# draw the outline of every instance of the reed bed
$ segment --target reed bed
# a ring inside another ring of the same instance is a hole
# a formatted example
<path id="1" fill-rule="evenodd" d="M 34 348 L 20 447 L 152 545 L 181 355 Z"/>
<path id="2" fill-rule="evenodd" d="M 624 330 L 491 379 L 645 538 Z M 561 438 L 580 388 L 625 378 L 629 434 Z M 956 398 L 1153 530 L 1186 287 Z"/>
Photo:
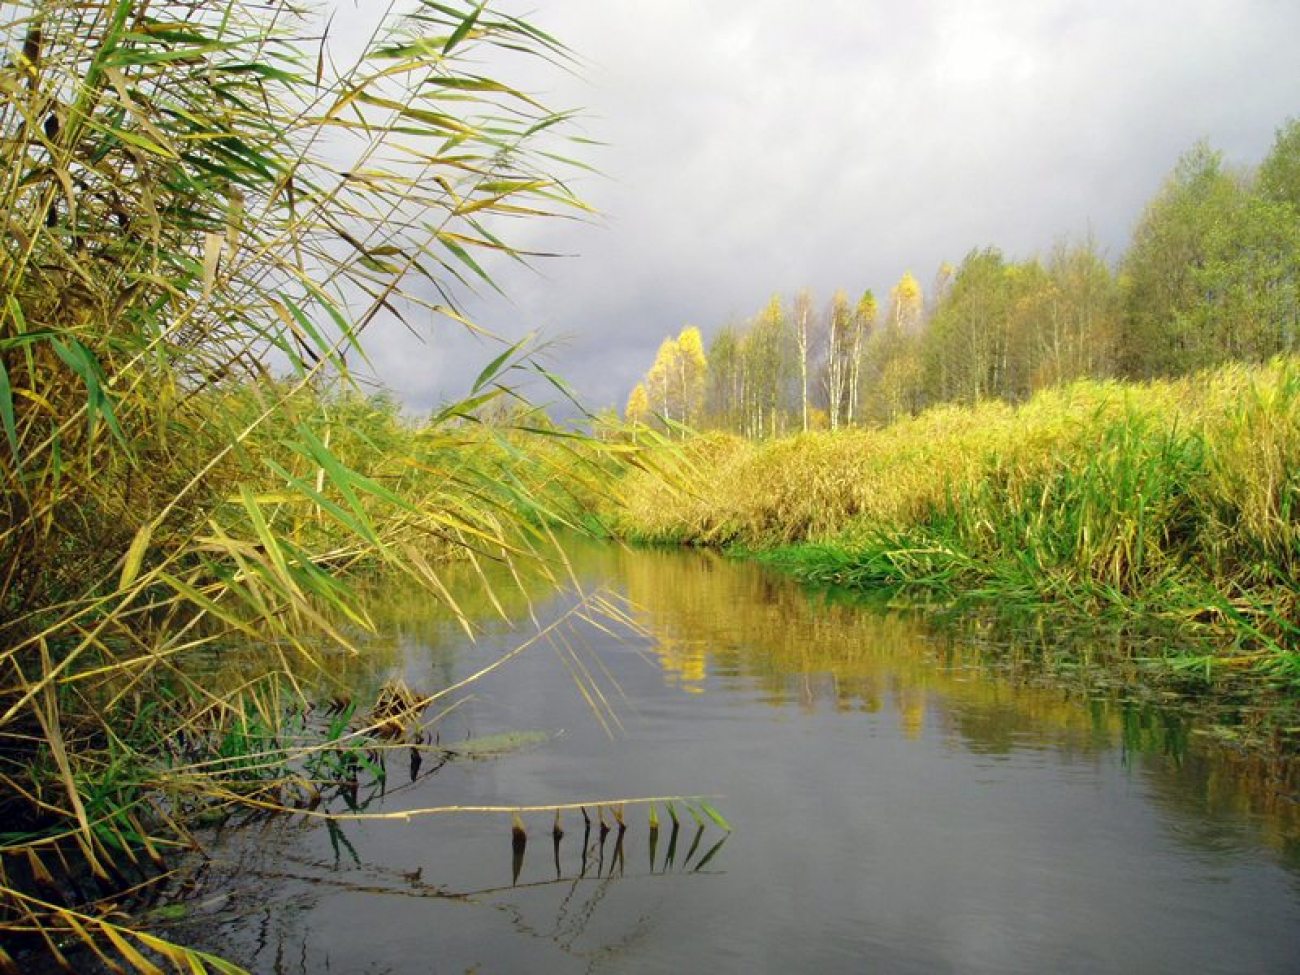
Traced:
<path id="1" fill-rule="evenodd" d="M 126 912 L 167 871 L 170 852 L 190 846 L 193 825 L 238 809 L 288 811 L 354 783 L 382 729 L 407 722 L 406 708 L 365 721 L 366 708 L 322 718 L 332 659 L 372 626 L 356 582 L 385 571 L 421 588 L 472 631 L 474 615 L 452 597 L 440 566 L 452 557 L 488 584 L 485 563 L 555 565 L 547 534 L 587 475 L 571 458 L 557 468 L 545 432 L 525 422 L 493 430 L 483 413 L 514 399 L 512 376 L 539 368 L 526 348 L 506 348 L 478 377 L 466 399 L 416 423 L 360 383 L 366 328 L 379 317 L 468 328 L 452 301 L 470 283 L 491 287 L 482 256 L 525 257 L 505 242 L 513 222 L 585 212 L 562 178 L 581 170 L 560 134 L 569 116 L 482 72 L 487 56 L 564 62 L 565 49 L 529 24 L 481 3 L 414 1 L 407 16 L 383 19 L 355 62 L 336 60 L 325 18 L 297 3 L 176 0 L 47 3 L 6 3 L 0 37 L 0 595 L 0 971 L 15 971 L 35 953 L 71 970 L 91 956 L 106 969 L 232 971 L 228 964 L 134 929 Z"/>
<path id="2" fill-rule="evenodd" d="M 1260 366 L 1233 365 L 1171 381 L 1142 384 L 1084 381 L 1044 392 L 1019 407 L 993 401 L 970 408 L 942 407 L 882 429 L 808 434 L 760 444 L 711 433 L 686 445 L 675 459 L 676 479 L 635 475 L 609 520 L 619 534 L 641 541 L 731 546 L 757 552 L 808 579 L 868 588 L 908 589 L 946 600 L 973 597 L 1025 605 L 1053 604 L 1082 613 L 1170 621 L 1218 638 L 1219 652 L 1193 656 L 1200 663 L 1252 670 L 1300 685 L 1300 586 L 1300 362 L 1282 358 Z"/>

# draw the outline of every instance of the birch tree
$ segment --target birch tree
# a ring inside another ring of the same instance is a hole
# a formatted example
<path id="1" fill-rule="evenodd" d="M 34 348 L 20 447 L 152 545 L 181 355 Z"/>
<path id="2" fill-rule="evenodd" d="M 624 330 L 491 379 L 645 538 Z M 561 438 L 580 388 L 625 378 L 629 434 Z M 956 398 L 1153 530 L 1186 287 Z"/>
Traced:
<path id="1" fill-rule="evenodd" d="M 775 436 L 783 425 L 781 411 L 792 370 L 787 319 L 779 296 L 774 296 L 755 319 L 745 340 L 744 345 L 750 406 L 748 428 L 749 435 L 756 437 Z"/>
<path id="2" fill-rule="evenodd" d="M 806 433 L 809 429 L 809 397 L 808 393 L 809 345 L 813 315 L 813 296 L 808 288 L 799 291 L 794 300 L 793 307 L 793 322 L 794 336 L 798 357 L 800 386 L 801 429 Z"/>
<path id="3" fill-rule="evenodd" d="M 682 422 L 689 426 L 698 423 L 703 405 L 707 368 L 707 360 L 700 331 L 696 326 L 686 326 L 676 339 L 675 359 L 677 388 Z"/>
<path id="4" fill-rule="evenodd" d="M 660 414 L 667 423 L 672 423 L 674 416 L 673 403 L 674 380 L 677 370 L 678 347 L 674 338 L 665 338 L 660 346 L 654 361 L 646 377 L 646 384 Z"/>
<path id="5" fill-rule="evenodd" d="M 849 375 L 848 363 L 853 314 L 846 293 L 841 290 L 835 292 L 827 316 L 827 353 L 825 382 L 827 395 L 830 427 L 832 431 L 838 429 L 846 401 L 847 382 Z"/>
<path id="6" fill-rule="evenodd" d="M 861 377 L 865 345 L 874 329 L 878 313 L 877 303 L 873 292 L 869 288 L 859 300 L 853 314 L 852 336 L 849 366 L 847 420 L 850 425 L 856 422 L 859 412 L 859 401 L 861 385 Z"/>
<path id="7" fill-rule="evenodd" d="M 629 396 L 625 410 L 624 419 L 632 425 L 634 443 L 637 439 L 638 427 L 648 421 L 650 414 L 650 400 L 643 383 L 637 383 Z"/>
<path id="8" fill-rule="evenodd" d="M 890 295 L 889 322 L 905 334 L 917 331 L 922 324 L 924 307 L 922 290 L 917 280 L 910 271 L 906 271 L 891 290 Z"/>

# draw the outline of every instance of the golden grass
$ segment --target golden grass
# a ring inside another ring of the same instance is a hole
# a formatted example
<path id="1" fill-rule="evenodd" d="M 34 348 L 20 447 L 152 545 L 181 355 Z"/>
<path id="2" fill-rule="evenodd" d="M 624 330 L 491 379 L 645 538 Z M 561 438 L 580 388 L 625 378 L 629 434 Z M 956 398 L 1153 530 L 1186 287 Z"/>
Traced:
<path id="1" fill-rule="evenodd" d="M 734 546 L 771 553 L 804 578 L 865 587 L 915 587 L 947 600 L 975 592 L 997 600 L 1064 605 L 1089 614 L 1107 610 L 1131 621 L 1159 618 L 1213 637 L 1219 649 L 1212 657 L 1187 656 L 1184 662 L 1261 672 L 1300 687 L 1300 360 L 1279 358 L 1267 364 L 1227 366 L 1175 380 L 1142 384 L 1084 381 L 1041 393 L 1019 407 L 996 402 L 936 409 L 881 429 L 809 434 L 759 444 L 710 433 L 658 465 L 674 474 L 663 478 L 651 467 L 630 477 L 608 521 L 621 536 L 641 541 Z"/>
<path id="2" fill-rule="evenodd" d="M 1143 421 L 1149 430 L 1193 434 L 1204 439 L 1210 476 L 1197 487 L 1206 504 L 1239 514 L 1237 526 L 1281 558 L 1294 558 L 1296 538 L 1296 471 L 1300 469 L 1300 403 L 1296 361 L 1278 360 L 1262 367 L 1231 366 L 1177 380 L 1145 384 L 1083 381 L 1043 392 L 1019 407 L 992 401 L 973 407 L 943 406 L 883 428 L 813 433 L 757 443 L 726 434 L 706 434 L 684 446 L 675 481 L 648 472 L 631 475 L 609 520 L 620 534 L 640 540 L 766 547 L 808 541 L 850 541 L 871 530 L 899 528 L 924 518 L 951 499 L 995 478 L 1012 487 L 1031 483 L 1045 473 L 1081 463 L 1099 447 L 1108 428 L 1121 419 Z"/>

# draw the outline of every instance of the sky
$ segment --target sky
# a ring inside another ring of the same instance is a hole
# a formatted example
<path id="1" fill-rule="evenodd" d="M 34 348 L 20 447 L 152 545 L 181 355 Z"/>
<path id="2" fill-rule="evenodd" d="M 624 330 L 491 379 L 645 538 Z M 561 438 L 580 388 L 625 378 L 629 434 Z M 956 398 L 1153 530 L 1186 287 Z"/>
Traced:
<path id="1" fill-rule="evenodd" d="M 503 3 L 564 42 L 577 58 L 572 72 L 506 64 L 487 67 L 533 91 L 551 107 L 583 110 L 574 134 L 602 142 L 581 154 L 600 174 L 575 180 L 575 188 L 600 214 L 586 222 L 546 221 L 515 228 L 514 244 L 568 256 L 489 266 L 506 296 L 468 294 L 461 304 L 474 320 L 508 341 L 535 331 L 546 345 L 545 364 L 568 381 L 591 409 L 622 405 L 664 338 L 693 323 L 709 338 L 721 325 L 751 317 L 771 295 L 810 287 L 821 302 L 841 287 L 854 296 L 871 287 L 882 300 L 905 270 L 927 285 L 942 261 L 957 263 L 971 248 L 994 245 L 1015 260 L 1046 252 L 1059 238 L 1092 235 L 1112 262 L 1121 256 L 1140 214 L 1184 151 L 1205 138 L 1233 164 L 1254 165 L 1267 153 L 1279 125 L 1300 113 L 1300 3 L 1295 0 L 1037 0 L 1033 2 L 790 0 L 544 0 L 532 6 Z M 500 350 L 445 323 L 418 337 L 389 322 L 370 332 L 367 346 L 380 380 L 418 413 L 466 392 L 480 368 Z M 338 0 L 337 31 L 365 17 L 372 0 Z"/>

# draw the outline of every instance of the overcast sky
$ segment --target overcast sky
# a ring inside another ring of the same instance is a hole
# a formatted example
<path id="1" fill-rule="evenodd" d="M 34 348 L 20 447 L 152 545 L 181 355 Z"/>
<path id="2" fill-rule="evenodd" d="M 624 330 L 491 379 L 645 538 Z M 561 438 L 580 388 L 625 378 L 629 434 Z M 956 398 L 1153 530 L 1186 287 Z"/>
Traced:
<path id="1" fill-rule="evenodd" d="M 1258 163 L 1284 119 L 1300 115 L 1300 3 L 1295 0 L 1110 0 L 1025 2 L 816 0 L 798 6 L 786 0 L 546 0 L 535 7 L 506 4 L 567 44 L 579 59 L 576 75 L 530 69 L 525 81 L 553 107 L 584 108 L 581 134 L 607 143 L 584 154 L 604 175 L 579 181 L 579 192 L 603 214 L 590 224 L 551 222 L 523 228 L 519 244 L 574 255 L 525 268 L 494 267 L 508 297 L 467 300 L 470 315 L 510 339 L 535 329 L 556 344 L 548 363 L 576 387 L 590 407 L 621 406 L 664 336 L 696 323 L 708 339 L 722 323 L 754 314 L 770 294 L 809 286 L 824 300 L 837 288 L 883 296 L 906 269 L 927 285 L 942 260 L 958 262 L 971 247 L 995 244 L 1015 259 L 1045 251 L 1060 236 L 1092 233 L 1112 260 L 1122 253 L 1136 220 L 1181 153 L 1204 137 L 1236 164 Z M 444 326 L 420 342 L 398 327 L 376 330 L 368 346 L 382 379 L 418 411 L 463 392 L 494 350 Z M 344 28 L 359 0 L 337 0 Z"/>

